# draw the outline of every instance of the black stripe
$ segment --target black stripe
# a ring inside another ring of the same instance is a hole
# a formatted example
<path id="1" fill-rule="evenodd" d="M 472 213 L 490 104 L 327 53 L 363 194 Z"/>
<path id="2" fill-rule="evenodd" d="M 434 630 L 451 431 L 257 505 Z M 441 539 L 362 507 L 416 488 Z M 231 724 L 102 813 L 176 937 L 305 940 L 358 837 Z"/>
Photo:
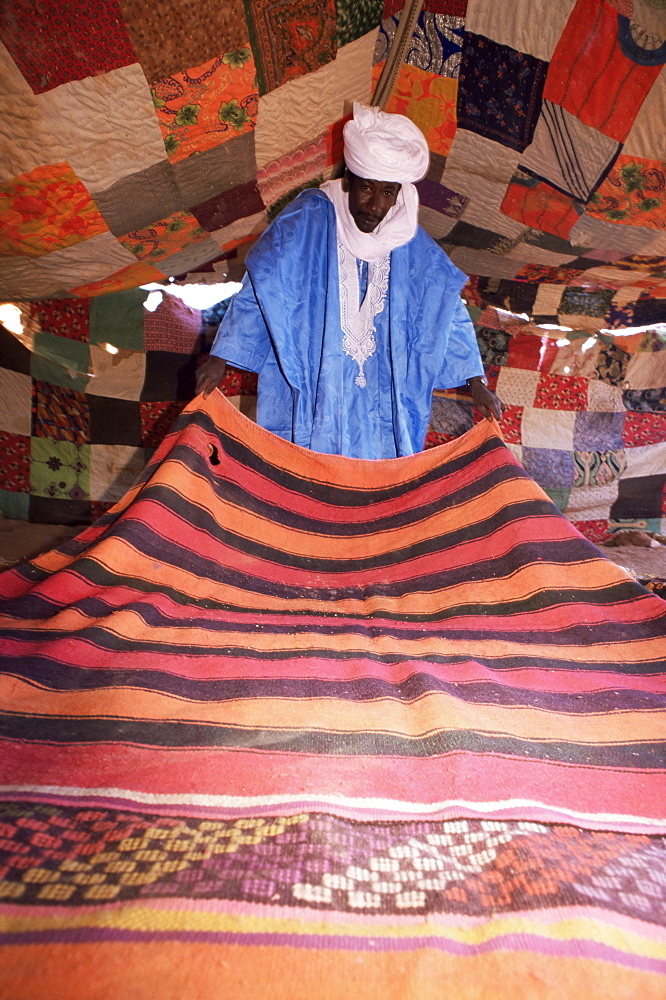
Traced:
<path id="1" fill-rule="evenodd" d="M 217 601 L 207 598 L 194 598 L 186 594 L 160 589 L 159 593 L 178 607 L 199 608 L 228 614 L 252 616 L 255 622 L 258 617 L 277 615 L 294 619 L 294 629 L 300 629 L 299 619 L 311 618 L 336 621 L 369 622 L 379 619 L 396 622 L 425 624 L 450 621 L 463 617 L 512 617 L 591 603 L 596 607 L 615 607 L 640 601 L 648 592 L 637 594 L 633 583 L 627 580 L 607 585 L 602 589 L 591 592 L 589 588 L 540 590 L 520 599 L 491 603 L 468 603 L 438 609 L 432 612 L 396 612 L 389 607 L 376 609 L 369 613 L 284 606 L 279 611 Z M 34 590 L 17 600 L 10 612 L 16 621 L 46 621 L 60 612 L 62 604 Z M 143 616 L 147 607 L 146 601 L 138 599 L 120 604 L 111 602 L 97 596 L 90 596 L 70 603 L 66 606 L 90 618 L 101 619 L 121 610 L 132 610 Z M 160 624 L 192 625 L 191 614 L 185 619 L 152 608 Z M 548 626 L 548 631 L 569 631 L 576 628 L 585 628 L 585 644 L 589 641 L 591 626 L 575 622 L 568 626 Z M 666 606 L 661 615 L 641 620 L 647 626 L 666 618 Z M 311 592 L 298 587 L 298 601 L 313 599 Z M 143 587 L 131 588 L 152 594 L 156 592 L 154 586 L 144 583 Z M 437 586 L 446 586 L 446 574 L 437 574 Z M 421 591 L 425 583 L 434 576 L 418 581 Z M 362 596 L 356 592 L 351 597 L 363 600 Z M 459 576 L 455 574 L 453 582 L 460 583 Z"/>
<path id="2" fill-rule="evenodd" d="M 477 607 L 477 621 L 465 627 L 446 628 L 447 619 L 457 620 L 465 612 L 460 606 L 446 613 L 413 616 L 384 614 L 379 610 L 367 615 L 335 613 L 321 615 L 315 611 L 290 614 L 288 610 L 275 612 L 247 609 L 242 620 L 227 618 L 193 619 L 191 615 L 179 617 L 164 613 L 147 601 L 135 601 L 115 607 L 97 598 L 87 598 L 68 606 L 81 612 L 93 625 L 121 610 L 134 612 L 151 630 L 193 628 L 216 635 L 227 633 L 239 636 L 272 635 L 312 635 L 341 636 L 352 635 L 374 638 L 378 633 L 401 640 L 442 639 L 480 640 L 500 640 L 522 644 L 591 646 L 616 642 L 637 641 L 663 636 L 666 608 L 660 617 L 629 622 L 608 621 L 592 626 L 578 622 L 554 628 L 547 623 L 540 627 L 521 625 L 520 613 L 544 609 L 530 609 L 527 601 L 515 615 L 517 621 L 503 621 L 501 625 L 485 625 L 484 618 L 489 614 L 495 617 L 501 615 L 501 605 Z M 5 634 L 13 638 L 30 636 L 37 640 L 46 634 L 67 636 L 72 634 L 69 629 L 42 628 L 21 630 L 6 625 Z M 597 605 L 616 606 L 625 583 L 608 589 Z M 561 592 L 539 591 L 538 595 L 541 600 L 552 594 L 554 608 L 562 609 Z M 435 626 L 425 631 L 399 627 L 406 624 L 419 625 L 425 623 Z M 74 635 L 84 636 L 90 631 L 84 622 Z M 275 615 L 288 619 L 283 624 L 267 620 Z M 582 603 L 587 603 L 588 594 L 581 590 L 579 597 Z M 128 650 L 134 647 L 134 641 L 129 635 L 126 639 Z M 49 621 L 39 615 L 39 621 Z M 156 632 L 156 642 L 162 646 Z"/>
<path id="3" fill-rule="evenodd" d="M 315 660 L 366 661 L 384 665 L 411 663 L 446 665 L 473 662 L 499 673 L 525 669 L 534 670 L 547 669 L 554 672 L 589 671 L 620 676 L 646 676 L 659 675 L 666 667 L 662 658 L 651 660 L 644 659 L 637 663 L 611 662 L 590 656 L 584 661 L 558 658 L 556 647 L 550 657 L 521 650 L 519 655 L 496 656 L 432 653 L 421 655 L 416 651 L 376 654 L 368 650 L 332 650 L 323 646 L 308 649 L 260 650 L 236 646 L 219 647 L 212 651 L 209 645 L 175 644 L 135 639 L 131 643 L 117 634 L 95 625 L 73 637 L 101 651 L 124 656 L 136 653 L 152 653 L 163 656 L 219 657 L 222 664 L 224 659 L 253 661 L 259 666 L 264 660 L 270 662 Z M 17 630 L 7 633 L 8 638 L 28 641 L 44 637 L 44 641 L 60 640 L 65 636 L 71 639 L 72 634 L 39 629 L 35 633 Z"/>
<path id="4" fill-rule="evenodd" d="M 31 655 L 24 657 L 0 657 L 0 672 L 49 691 L 76 691 L 134 689 L 157 693 L 193 702 L 219 702 L 263 698 L 304 699 L 322 698 L 359 702 L 388 699 L 406 704 L 431 693 L 445 693 L 465 703 L 483 705 L 525 707 L 577 715 L 617 711 L 620 698 L 622 711 L 652 710 L 662 708 L 664 699 L 659 693 L 616 689 L 579 693 L 544 692 L 487 681 L 447 681 L 423 670 L 410 673 L 404 680 L 393 683 L 384 678 L 369 676 L 347 679 L 328 680 L 320 677 L 234 678 L 199 679 L 157 670 L 145 670 L 130 668 L 83 668 L 66 664 L 45 655 Z"/>
<path id="5" fill-rule="evenodd" d="M 65 745 L 80 744 L 129 744 L 137 746 L 161 748 L 221 748 L 331 756 L 380 756 L 426 758 L 465 751 L 486 755 L 498 754 L 526 759 L 572 763 L 594 767 L 624 767 L 662 770 L 666 764 L 663 743 L 641 742 L 614 744 L 579 744 L 574 742 L 526 740 L 504 735 L 491 735 L 463 729 L 412 737 L 382 732 L 337 733 L 300 729 L 256 729 L 200 723 L 107 717 L 79 717 L 31 715 L 0 713 L 0 738 Z"/>

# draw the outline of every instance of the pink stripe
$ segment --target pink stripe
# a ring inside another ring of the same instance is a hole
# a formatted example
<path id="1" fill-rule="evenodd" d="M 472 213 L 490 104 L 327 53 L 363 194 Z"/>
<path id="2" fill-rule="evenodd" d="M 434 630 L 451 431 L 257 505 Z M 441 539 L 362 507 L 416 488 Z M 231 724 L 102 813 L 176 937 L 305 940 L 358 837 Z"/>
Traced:
<path id="1" fill-rule="evenodd" d="M 462 684 L 490 681 L 515 688 L 554 693 L 591 693 L 620 689 L 655 692 L 666 691 L 666 674 L 652 675 L 643 672 L 632 675 L 595 670 L 540 668 L 525 667 L 495 670 L 470 659 L 455 663 L 438 664 L 417 659 L 406 659 L 402 662 L 389 664 L 357 656 L 343 660 L 312 657 L 307 660 L 309 676 L 334 681 L 371 677 L 399 685 L 415 673 L 424 672 L 443 681 Z M 222 653 L 195 655 L 181 654 L 173 656 L 160 652 L 159 659 L 154 652 L 131 651 L 132 668 L 136 670 L 161 672 L 203 680 L 212 678 L 239 679 L 303 678 L 303 660 L 299 657 L 275 660 L 226 656 Z M 89 669 L 127 669 L 127 652 L 95 649 L 95 660 L 91 662 L 91 644 L 85 639 L 66 637 L 52 644 L 48 652 L 64 664 Z M 6 656 L 26 657 L 33 644 L 16 639 L 3 640 L 2 651 Z M 43 653 L 43 649 L 36 647 L 35 652 Z"/>
<path id="2" fill-rule="evenodd" d="M 578 825 L 607 829 L 609 825 L 598 813 L 614 814 L 611 828 L 632 832 L 638 827 L 628 817 L 663 820 L 664 771 L 634 771 L 539 761 L 519 758 L 458 752 L 435 758 L 355 757 L 331 757 L 244 750 L 171 750 L 105 745 L 95 753 L 72 753 L 72 748 L 4 741 L 2 757 L 5 784 L 33 786 L 39 774 L 39 785 L 120 788 L 147 794 L 259 797 L 281 795 L 318 802 L 325 796 L 364 800 L 374 798 L 424 804 L 458 800 L 470 804 L 467 809 L 456 805 L 445 811 L 446 816 L 478 815 L 472 804 L 480 802 L 479 812 L 489 815 L 486 803 L 515 799 L 529 804 L 507 805 L 500 818 L 545 820 L 565 817 L 570 809 Z M 394 805 L 387 811 L 359 806 L 363 818 L 416 815 L 411 811 Z M 326 805 L 326 809 L 344 814 L 347 807 Z M 153 805 L 137 805 L 141 810 L 150 812 Z M 169 810 L 181 814 L 180 805 Z M 580 820 L 580 815 L 590 814 L 589 820 Z M 271 812 L 272 805 L 261 810 Z"/>

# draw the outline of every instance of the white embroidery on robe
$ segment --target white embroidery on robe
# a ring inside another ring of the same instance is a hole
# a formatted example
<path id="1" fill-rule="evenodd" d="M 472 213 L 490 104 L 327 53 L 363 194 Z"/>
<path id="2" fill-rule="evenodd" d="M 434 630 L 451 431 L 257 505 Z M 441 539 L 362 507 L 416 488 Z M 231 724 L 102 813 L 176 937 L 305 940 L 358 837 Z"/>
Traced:
<path id="1" fill-rule="evenodd" d="M 368 273 L 367 288 L 363 303 L 359 304 L 360 290 L 356 259 L 346 247 L 339 242 L 339 288 L 341 327 L 344 335 L 342 345 L 345 352 L 358 364 L 359 372 L 355 379 L 355 384 L 362 388 L 366 386 L 367 382 L 364 372 L 364 364 L 376 351 L 375 329 L 375 319 L 383 310 L 388 289 L 390 266 L 390 254 L 378 261 L 368 263 Z"/>

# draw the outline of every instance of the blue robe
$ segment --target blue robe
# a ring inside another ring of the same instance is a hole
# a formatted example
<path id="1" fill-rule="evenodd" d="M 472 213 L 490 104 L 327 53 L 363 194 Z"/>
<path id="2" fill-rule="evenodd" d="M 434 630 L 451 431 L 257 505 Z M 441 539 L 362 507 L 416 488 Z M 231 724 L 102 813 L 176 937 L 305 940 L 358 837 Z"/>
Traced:
<path id="1" fill-rule="evenodd" d="M 375 321 L 376 350 L 365 363 L 366 387 L 357 386 L 358 364 L 343 350 L 338 281 L 338 259 L 335 212 L 331 201 L 316 188 L 304 192 L 283 210 L 248 254 L 243 286 L 222 321 L 211 352 L 232 365 L 259 373 L 257 422 L 279 436 L 316 451 L 369 459 L 390 458 L 415 453 L 423 448 L 430 413 L 433 388 L 449 388 L 464 384 L 467 378 L 484 373 L 471 319 L 458 294 L 467 278 L 420 227 L 412 241 L 392 251 L 389 286 L 384 308 Z"/>

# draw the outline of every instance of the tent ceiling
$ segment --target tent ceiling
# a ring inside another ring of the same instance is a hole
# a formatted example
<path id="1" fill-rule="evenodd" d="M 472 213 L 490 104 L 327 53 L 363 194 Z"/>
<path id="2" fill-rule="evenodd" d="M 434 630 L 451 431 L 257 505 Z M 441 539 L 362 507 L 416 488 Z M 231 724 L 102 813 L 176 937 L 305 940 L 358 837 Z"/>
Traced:
<path id="1" fill-rule="evenodd" d="M 383 106 L 409 115 L 425 132 L 433 155 L 430 176 L 421 184 L 422 224 L 474 281 L 477 293 L 539 316 L 559 316 L 565 292 L 581 316 L 591 295 L 601 325 L 619 326 L 666 319 L 666 19 L 662 0 L 511 0 L 433 0 L 409 5 L 400 29 L 403 4 L 394 0 L 299 0 L 286 4 L 270 0 L 141 3 L 133 1 L 6 0 L 0 15 L 0 134 L 4 148 L 0 168 L 0 298 L 7 300 L 96 295 L 174 276 L 238 277 L 247 248 L 291 195 L 340 169 L 342 125 L 354 99 L 369 102 L 383 70 Z M 384 63 L 396 37 L 397 58 L 391 74 Z"/>

